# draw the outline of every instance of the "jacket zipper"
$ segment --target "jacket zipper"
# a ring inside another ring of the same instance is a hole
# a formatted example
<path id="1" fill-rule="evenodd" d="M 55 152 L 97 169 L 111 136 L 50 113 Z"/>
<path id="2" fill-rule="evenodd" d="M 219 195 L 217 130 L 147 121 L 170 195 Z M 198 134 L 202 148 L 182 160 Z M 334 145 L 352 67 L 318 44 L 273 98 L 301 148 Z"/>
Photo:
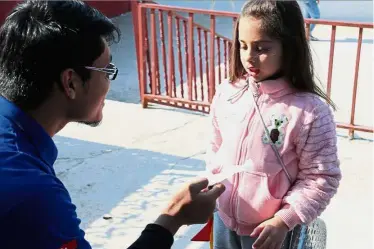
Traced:
<path id="1" fill-rule="evenodd" d="M 253 127 L 254 121 L 254 117 L 256 110 L 255 106 L 253 106 L 250 113 L 248 120 L 248 125 L 247 125 L 242 137 L 241 136 L 240 144 L 240 148 L 237 157 L 237 164 L 242 163 L 241 160 L 243 145 L 243 143 L 245 139 L 249 134 L 249 130 Z M 234 177 L 233 186 L 234 186 L 230 200 L 231 213 L 232 213 L 234 219 L 237 219 L 237 209 L 238 203 L 237 194 L 238 184 L 240 176 L 239 174 L 235 174 Z M 259 97 L 258 93 L 255 97 L 256 102 L 259 101 Z M 256 90 L 258 91 L 259 86 L 260 85 L 256 84 Z M 235 225 L 234 229 L 236 230 L 237 226 L 237 224 L 235 221 Z M 253 94 L 251 89 L 249 89 L 251 95 L 252 94 Z"/>

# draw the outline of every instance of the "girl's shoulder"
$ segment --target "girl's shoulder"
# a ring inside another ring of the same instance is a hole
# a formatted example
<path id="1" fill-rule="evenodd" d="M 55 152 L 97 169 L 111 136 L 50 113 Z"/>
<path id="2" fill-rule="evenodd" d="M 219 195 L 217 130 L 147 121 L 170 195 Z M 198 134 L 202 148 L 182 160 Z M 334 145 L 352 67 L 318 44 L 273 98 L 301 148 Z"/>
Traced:
<path id="1" fill-rule="evenodd" d="M 306 92 L 297 92 L 293 94 L 296 102 L 301 103 L 302 103 L 304 111 L 305 110 L 311 110 L 316 108 L 314 107 L 326 108 L 330 108 L 329 104 L 324 101 L 321 97 L 314 93 Z"/>
<path id="2" fill-rule="evenodd" d="M 333 109 L 326 101 L 316 94 L 312 93 L 304 92 L 302 93 L 295 93 L 294 95 L 296 99 L 296 103 L 300 104 L 299 105 L 298 107 L 302 110 L 302 115 L 305 123 L 311 122 L 311 121 L 325 116 L 329 116 L 333 119 L 334 118 Z"/>
<path id="3" fill-rule="evenodd" d="M 219 89 L 219 87 L 222 91 L 227 90 L 240 90 L 242 88 L 246 85 L 246 81 L 243 79 L 239 79 L 235 81 L 231 81 L 229 78 L 225 78 L 218 86 L 217 89 Z"/>
<path id="4" fill-rule="evenodd" d="M 220 98 L 222 97 L 224 98 L 225 96 L 228 97 L 244 88 L 246 85 L 246 83 L 244 79 L 240 79 L 235 81 L 234 82 L 227 78 L 228 79 L 224 79 L 220 84 L 219 83 L 216 87 L 215 95 Z"/>

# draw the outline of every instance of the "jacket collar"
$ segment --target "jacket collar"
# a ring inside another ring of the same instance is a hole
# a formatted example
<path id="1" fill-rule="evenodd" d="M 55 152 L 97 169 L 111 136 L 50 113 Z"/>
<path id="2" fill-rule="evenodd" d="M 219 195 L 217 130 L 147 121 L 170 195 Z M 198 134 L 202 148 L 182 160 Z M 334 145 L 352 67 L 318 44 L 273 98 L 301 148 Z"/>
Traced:
<path id="1" fill-rule="evenodd" d="M 265 94 L 270 98 L 278 98 L 296 91 L 292 87 L 290 82 L 286 78 L 279 74 L 276 74 L 260 82 L 254 82 L 247 74 L 233 84 L 239 89 L 234 94 L 229 97 L 228 101 L 232 102 L 236 102 L 246 91 L 250 91 L 255 95 Z"/>
<path id="2" fill-rule="evenodd" d="M 271 97 L 280 97 L 289 93 L 293 92 L 293 89 L 290 82 L 285 78 L 284 77 L 280 77 L 280 78 L 264 80 L 255 84 L 259 87 L 258 88 L 261 93 L 269 95 Z"/>
<path id="3" fill-rule="evenodd" d="M 34 145 L 38 152 L 41 159 L 49 165 L 53 170 L 53 165 L 57 157 L 58 152 L 54 142 L 39 123 L 20 109 L 20 108 L 0 95 L 0 115 L 10 120 L 20 128 L 28 137 L 30 142 Z"/>

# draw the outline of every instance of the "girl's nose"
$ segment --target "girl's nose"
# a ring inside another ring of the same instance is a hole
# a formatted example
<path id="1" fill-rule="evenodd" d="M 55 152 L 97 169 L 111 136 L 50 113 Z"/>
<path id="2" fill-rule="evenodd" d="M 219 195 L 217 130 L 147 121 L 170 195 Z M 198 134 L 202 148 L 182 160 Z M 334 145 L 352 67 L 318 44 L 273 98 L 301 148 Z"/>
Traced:
<path id="1" fill-rule="evenodd" d="M 249 62 L 254 62 L 258 56 L 257 57 L 257 53 L 254 53 L 256 52 L 252 50 L 254 49 L 247 49 L 245 56 L 246 60 Z"/>
<path id="2" fill-rule="evenodd" d="M 249 63 L 253 64 L 256 60 L 256 56 L 252 54 L 253 55 L 248 55 L 247 60 Z"/>

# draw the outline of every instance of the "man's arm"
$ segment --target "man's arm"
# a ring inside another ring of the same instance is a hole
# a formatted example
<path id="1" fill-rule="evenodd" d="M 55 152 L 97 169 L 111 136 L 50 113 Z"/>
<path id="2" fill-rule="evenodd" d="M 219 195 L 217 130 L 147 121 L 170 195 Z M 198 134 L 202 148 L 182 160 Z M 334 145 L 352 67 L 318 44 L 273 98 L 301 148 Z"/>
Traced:
<path id="1" fill-rule="evenodd" d="M 167 217 L 161 215 L 154 224 L 150 224 L 143 230 L 141 236 L 127 249 L 144 249 L 148 248 L 161 249 L 170 249 L 174 241 L 173 236 L 177 231 L 180 227 L 176 227 L 175 222 Z"/>

